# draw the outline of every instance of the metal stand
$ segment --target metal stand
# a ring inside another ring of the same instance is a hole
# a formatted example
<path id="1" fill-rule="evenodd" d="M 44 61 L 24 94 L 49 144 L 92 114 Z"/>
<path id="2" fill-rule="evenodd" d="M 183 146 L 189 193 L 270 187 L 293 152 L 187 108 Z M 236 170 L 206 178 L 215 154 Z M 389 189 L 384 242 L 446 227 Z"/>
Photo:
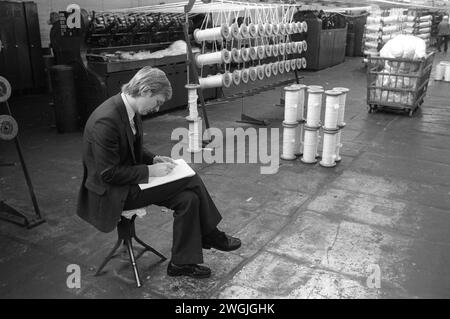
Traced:
<path id="1" fill-rule="evenodd" d="M 101 275 L 103 269 L 107 264 L 115 255 L 115 253 L 122 243 L 126 246 L 128 252 L 131 265 L 132 265 L 134 277 L 135 277 L 137 288 L 141 287 L 142 285 L 136 261 L 147 251 L 151 251 L 156 255 L 161 258 L 161 262 L 166 260 L 167 258 L 159 252 L 150 246 L 145 243 L 139 238 L 137 236 L 135 232 L 135 223 L 136 214 L 131 219 L 131 220 L 121 216 L 121 220 L 118 224 L 117 229 L 118 235 L 118 239 L 116 243 L 113 248 L 104 260 L 100 266 L 95 274 L 97 276 Z M 145 248 L 136 256 L 134 255 L 132 243 L 133 239 Z"/>
<path id="2" fill-rule="evenodd" d="M 13 223 L 17 225 L 25 227 L 29 229 L 41 224 L 45 222 L 45 219 L 42 218 L 33 187 L 28 171 L 22 152 L 21 144 L 17 135 L 14 140 L 16 147 L 20 160 L 22 169 L 24 173 L 25 177 L 36 216 L 29 216 L 6 203 L 4 200 L 0 200 L 0 219 L 6 221 Z M 8 115 L 12 116 L 8 101 L 5 101 L 7 112 Z M 0 166 L 15 166 L 15 163 L 6 163 L 4 164 L 0 164 Z"/>
<path id="3" fill-rule="evenodd" d="M 274 88 L 279 85 L 285 84 L 290 82 L 290 80 L 279 82 L 273 85 L 267 85 L 256 89 L 252 89 L 240 94 L 236 94 L 226 97 L 219 98 L 214 101 L 208 103 L 208 105 L 218 104 L 239 98 L 242 98 L 241 120 L 235 121 L 241 123 L 246 123 L 265 126 L 269 124 L 269 122 L 265 120 L 258 120 L 244 113 L 243 102 L 243 97 L 256 94 L 271 88 Z M 189 71 L 191 71 L 193 75 L 195 84 L 199 84 L 199 80 L 198 73 L 189 37 L 189 30 L 188 15 L 196 0 L 189 0 L 188 4 L 184 6 L 185 17 L 184 32 L 185 39 L 187 46 L 188 81 L 189 79 Z M 202 89 L 198 88 L 198 95 L 200 100 L 203 118 L 205 122 L 206 130 L 210 128 L 206 110 L 206 105 L 203 94 Z M 295 73 L 295 79 L 297 84 L 299 84 L 299 76 L 296 68 Z M 207 144 L 211 141 L 204 141 L 203 144 Z"/>

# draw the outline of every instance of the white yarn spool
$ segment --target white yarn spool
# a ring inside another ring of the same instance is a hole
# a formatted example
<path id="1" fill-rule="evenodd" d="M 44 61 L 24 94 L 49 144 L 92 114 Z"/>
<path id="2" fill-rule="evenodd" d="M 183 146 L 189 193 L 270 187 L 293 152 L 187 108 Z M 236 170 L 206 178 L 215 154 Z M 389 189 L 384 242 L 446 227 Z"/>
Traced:
<path id="1" fill-rule="evenodd" d="M 299 156 L 303 154 L 303 145 L 304 125 L 303 123 L 299 123 L 296 128 L 295 139 L 295 150 L 294 154 L 297 156 Z"/>
<path id="2" fill-rule="evenodd" d="M 272 74 L 275 76 L 278 74 L 278 62 L 272 62 L 274 63 L 270 63 L 271 67 Z"/>
<path id="3" fill-rule="evenodd" d="M 304 33 L 308 32 L 308 26 L 306 21 L 303 21 L 302 24 L 302 29 Z"/>
<path id="4" fill-rule="evenodd" d="M 242 71 L 240 70 L 234 70 L 232 74 L 233 81 L 234 85 L 238 86 L 240 84 L 241 80 L 241 75 Z"/>
<path id="5" fill-rule="evenodd" d="M 197 103 L 198 98 L 197 89 L 201 86 L 197 84 L 186 84 L 185 87 L 188 91 L 188 102 L 189 114 L 187 118 L 189 120 L 194 120 L 198 118 L 198 114 Z"/>
<path id="6" fill-rule="evenodd" d="M 293 22 L 289 23 L 291 24 L 292 34 L 294 34 L 299 33 L 299 29 L 298 28 L 297 23 Z"/>
<path id="7" fill-rule="evenodd" d="M 243 22 L 239 28 L 240 32 L 240 36 L 243 38 L 249 38 L 250 36 L 250 35 L 247 25 L 244 23 Z"/>
<path id="8" fill-rule="evenodd" d="M 220 27 L 213 28 L 202 30 L 198 29 L 194 30 L 193 34 L 195 39 L 197 43 L 200 43 L 206 41 L 214 41 L 224 39 L 229 40 L 230 38 L 230 29 L 227 25 L 223 25 Z"/>
<path id="9" fill-rule="evenodd" d="M 336 158 L 336 135 L 337 131 L 331 131 L 324 129 L 323 132 L 323 140 L 322 159 L 319 164 L 322 166 L 327 167 L 334 167 L 336 164 L 335 160 Z"/>
<path id="10" fill-rule="evenodd" d="M 258 36 L 260 37 L 264 37 L 266 35 L 266 31 L 265 26 L 264 24 L 258 24 L 257 28 L 258 32 Z"/>
<path id="11" fill-rule="evenodd" d="M 271 24 L 272 28 L 272 34 L 276 36 L 277 35 L 279 35 L 279 25 L 277 24 Z"/>
<path id="12" fill-rule="evenodd" d="M 257 54 L 258 59 L 264 59 L 265 57 L 265 46 L 259 46 L 256 48 Z"/>
<path id="13" fill-rule="evenodd" d="M 307 61 L 305 57 L 303 57 L 301 58 L 302 62 L 302 68 L 305 69 L 307 68 Z"/>
<path id="14" fill-rule="evenodd" d="M 272 45 L 265 45 L 265 54 L 267 57 L 271 57 L 272 55 Z"/>
<path id="15" fill-rule="evenodd" d="M 288 61 L 290 61 L 290 66 L 292 71 L 296 70 L 296 59 L 292 59 Z"/>
<path id="16" fill-rule="evenodd" d="M 241 75 L 241 81 L 246 84 L 247 82 L 248 84 L 249 78 L 249 69 L 247 68 L 245 69 L 243 69 Z"/>
<path id="17" fill-rule="evenodd" d="M 278 45 L 278 51 L 280 56 L 284 56 L 285 52 L 285 43 L 281 43 L 279 44 Z"/>
<path id="18" fill-rule="evenodd" d="M 202 121 L 201 117 L 199 117 L 195 120 L 190 120 L 189 123 L 189 139 L 187 151 L 191 153 L 194 152 L 200 152 L 201 150 L 201 141 L 202 137 L 201 126 Z"/>
<path id="19" fill-rule="evenodd" d="M 327 90 L 326 92 L 325 90 L 326 97 L 326 101 L 324 125 L 323 124 L 324 129 L 332 130 L 333 129 L 337 129 L 338 123 L 338 117 L 340 105 L 340 98 L 339 98 L 342 93 L 339 91 L 331 90 Z"/>
<path id="20" fill-rule="evenodd" d="M 284 122 L 290 124 L 296 124 L 297 122 L 297 109 L 299 101 L 298 102 L 299 96 L 299 88 L 293 85 L 284 88 L 285 94 L 285 103 Z"/>
<path id="21" fill-rule="evenodd" d="M 248 26 L 249 33 L 251 38 L 256 38 L 258 35 L 258 29 L 257 25 L 253 24 L 255 23 L 250 23 Z"/>
<path id="22" fill-rule="evenodd" d="M 246 62 L 248 62 L 250 59 L 250 55 L 249 48 L 241 48 L 240 51 L 241 55 L 241 59 Z"/>
<path id="23" fill-rule="evenodd" d="M 234 63 L 241 63 L 242 61 L 241 54 L 240 50 L 239 50 L 235 48 L 234 47 L 231 51 L 231 56 Z"/>
<path id="24" fill-rule="evenodd" d="M 303 154 L 301 160 L 302 162 L 307 163 L 316 163 L 317 161 L 316 159 L 318 143 L 319 142 L 318 137 L 318 129 L 311 129 L 307 126 L 305 124 L 304 129 Z"/>
<path id="25" fill-rule="evenodd" d="M 273 46 L 272 44 L 272 53 L 273 57 L 277 57 L 279 53 L 279 50 L 278 45 L 274 44 Z"/>
<path id="26" fill-rule="evenodd" d="M 249 49 L 248 47 L 250 60 L 256 60 L 258 57 L 257 49 L 254 47 L 250 47 Z"/>
<path id="27" fill-rule="evenodd" d="M 307 125 L 311 127 L 319 127 L 320 125 L 320 119 L 322 103 L 322 95 L 324 91 L 323 89 L 317 88 L 313 88 L 309 87 L 307 91 L 308 93 L 307 117 Z"/>
<path id="28" fill-rule="evenodd" d="M 285 23 L 279 23 L 278 26 L 279 30 L 279 34 L 282 35 L 286 35 L 286 27 Z"/>
<path id="29" fill-rule="evenodd" d="M 268 64 L 264 64 L 264 68 L 265 76 L 266 78 L 270 78 L 272 74 L 272 71 L 270 63 Z"/>
<path id="30" fill-rule="evenodd" d="M 345 126 L 344 118 L 345 116 L 346 100 L 347 94 L 349 91 L 349 89 L 344 87 L 336 87 L 332 89 L 334 90 L 332 91 L 338 91 L 342 93 L 343 94 L 339 95 L 339 105 L 338 122 L 338 126 L 341 127 Z"/>
<path id="31" fill-rule="evenodd" d="M 241 38 L 240 33 L 240 29 L 237 23 L 233 23 L 230 28 L 230 32 L 232 37 L 237 40 L 240 40 Z"/>
<path id="32" fill-rule="evenodd" d="M 295 138 L 296 128 L 297 124 L 293 124 L 283 123 L 283 148 L 281 158 L 284 160 L 292 160 L 296 159 L 295 152 L 296 141 Z"/>
<path id="33" fill-rule="evenodd" d="M 442 80 L 443 80 L 445 71 L 445 65 L 441 62 L 436 65 L 435 80 L 439 81 Z"/>
<path id="34" fill-rule="evenodd" d="M 228 50 L 224 49 L 222 50 L 217 52 L 202 54 L 197 54 L 195 58 L 197 66 L 200 68 L 205 65 L 217 64 L 226 63 L 230 63 L 231 61 L 231 54 Z"/>
<path id="35" fill-rule="evenodd" d="M 336 154 L 335 161 L 337 162 L 341 161 L 340 150 L 342 146 L 341 142 L 341 138 L 342 130 L 338 130 L 340 131 L 336 134 L 336 147 L 335 156 Z"/>
<path id="36" fill-rule="evenodd" d="M 252 82 L 256 81 L 257 77 L 257 71 L 256 67 L 250 67 L 249 70 L 249 77 Z"/>
<path id="37" fill-rule="evenodd" d="M 306 85 L 302 84 L 294 84 L 290 86 L 295 88 L 298 89 L 298 98 L 297 111 L 297 115 L 296 120 L 299 122 L 303 122 L 304 120 L 304 114 L 305 98 L 305 94 L 307 87 Z"/>
<path id="38" fill-rule="evenodd" d="M 298 47 L 296 42 L 292 42 L 290 43 L 291 47 L 291 53 L 294 54 L 298 53 Z"/>
<path id="39" fill-rule="evenodd" d="M 295 59 L 296 61 L 296 66 L 297 70 L 300 70 L 302 67 L 302 59 L 300 58 Z"/>
<path id="40" fill-rule="evenodd" d="M 286 42 L 288 43 L 285 43 L 285 51 L 287 55 L 291 54 L 292 50 L 292 48 L 291 50 L 292 46 L 290 42 Z"/>
<path id="41" fill-rule="evenodd" d="M 293 34 L 294 28 L 292 24 L 291 23 L 287 23 L 285 24 L 286 34 L 290 35 Z"/>
<path id="42" fill-rule="evenodd" d="M 445 63 L 444 79 L 445 82 L 450 82 L 450 63 L 447 63 L 446 65 Z"/>
<path id="43" fill-rule="evenodd" d="M 271 36 L 273 33 L 273 27 L 271 23 L 265 23 L 264 26 L 265 34 L 261 36 Z"/>
<path id="44" fill-rule="evenodd" d="M 308 48 L 308 46 L 306 40 L 303 40 L 302 43 L 302 47 L 303 51 L 305 51 L 306 52 Z"/>
<path id="45" fill-rule="evenodd" d="M 302 22 L 296 22 L 295 25 L 296 23 L 296 27 L 298 31 L 298 33 L 302 33 L 303 31 L 303 27 Z"/>
<path id="46" fill-rule="evenodd" d="M 263 65 L 259 65 L 256 67 L 257 71 L 257 76 L 259 80 L 263 80 L 265 76 L 265 69 Z"/>
<path id="47" fill-rule="evenodd" d="M 303 42 L 301 41 L 297 41 L 299 42 L 295 42 L 297 50 L 297 51 L 300 55 L 303 51 Z"/>
<path id="48" fill-rule="evenodd" d="M 290 67 L 291 65 L 290 60 L 285 60 L 284 62 L 284 66 L 285 70 L 287 73 L 290 72 L 291 68 Z"/>
<path id="49" fill-rule="evenodd" d="M 284 74 L 285 68 L 285 66 L 284 61 L 279 61 L 278 64 L 278 73 L 280 74 Z"/>
<path id="50" fill-rule="evenodd" d="M 207 78 L 199 78 L 199 83 L 202 89 L 209 88 L 226 87 L 230 87 L 230 86 L 232 82 L 232 78 L 231 73 L 227 72 L 223 74 L 218 74 L 206 77 Z"/>

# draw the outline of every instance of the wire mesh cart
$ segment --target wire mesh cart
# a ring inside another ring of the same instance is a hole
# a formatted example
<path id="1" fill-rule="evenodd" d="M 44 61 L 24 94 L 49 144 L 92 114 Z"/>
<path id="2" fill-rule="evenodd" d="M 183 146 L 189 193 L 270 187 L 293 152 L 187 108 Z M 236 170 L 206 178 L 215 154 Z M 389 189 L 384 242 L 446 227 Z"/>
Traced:
<path id="1" fill-rule="evenodd" d="M 430 52 L 425 58 L 419 60 L 376 57 L 368 57 L 367 78 L 367 103 L 369 113 L 382 109 L 406 112 L 411 116 L 423 102 L 427 89 L 434 58 L 434 52 Z"/>

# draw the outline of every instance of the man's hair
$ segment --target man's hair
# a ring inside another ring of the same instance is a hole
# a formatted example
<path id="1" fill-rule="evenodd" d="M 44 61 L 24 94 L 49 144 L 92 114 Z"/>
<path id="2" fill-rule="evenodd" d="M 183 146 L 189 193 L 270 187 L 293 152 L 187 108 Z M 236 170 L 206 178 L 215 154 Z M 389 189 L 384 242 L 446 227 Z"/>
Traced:
<path id="1" fill-rule="evenodd" d="M 172 95 L 172 89 L 171 85 L 164 72 L 158 68 L 154 68 L 147 66 L 139 70 L 129 82 L 123 85 L 121 89 L 122 93 L 128 94 L 133 97 L 144 96 L 149 95 L 150 92 L 153 95 L 157 94 L 161 94 L 165 97 L 166 101 L 171 99 Z"/>

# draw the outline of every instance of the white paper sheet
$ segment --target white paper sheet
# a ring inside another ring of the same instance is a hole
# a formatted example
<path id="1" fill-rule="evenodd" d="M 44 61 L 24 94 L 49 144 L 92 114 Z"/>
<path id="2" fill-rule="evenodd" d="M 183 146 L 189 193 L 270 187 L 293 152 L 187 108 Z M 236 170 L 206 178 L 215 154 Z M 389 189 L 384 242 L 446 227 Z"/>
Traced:
<path id="1" fill-rule="evenodd" d="M 162 177 L 150 177 L 148 183 L 144 184 L 138 184 L 142 191 L 143 190 L 161 185 L 175 181 L 183 178 L 190 177 L 195 175 L 195 171 L 182 159 L 174 160 L 177 164 L 170 174 Z"/>

